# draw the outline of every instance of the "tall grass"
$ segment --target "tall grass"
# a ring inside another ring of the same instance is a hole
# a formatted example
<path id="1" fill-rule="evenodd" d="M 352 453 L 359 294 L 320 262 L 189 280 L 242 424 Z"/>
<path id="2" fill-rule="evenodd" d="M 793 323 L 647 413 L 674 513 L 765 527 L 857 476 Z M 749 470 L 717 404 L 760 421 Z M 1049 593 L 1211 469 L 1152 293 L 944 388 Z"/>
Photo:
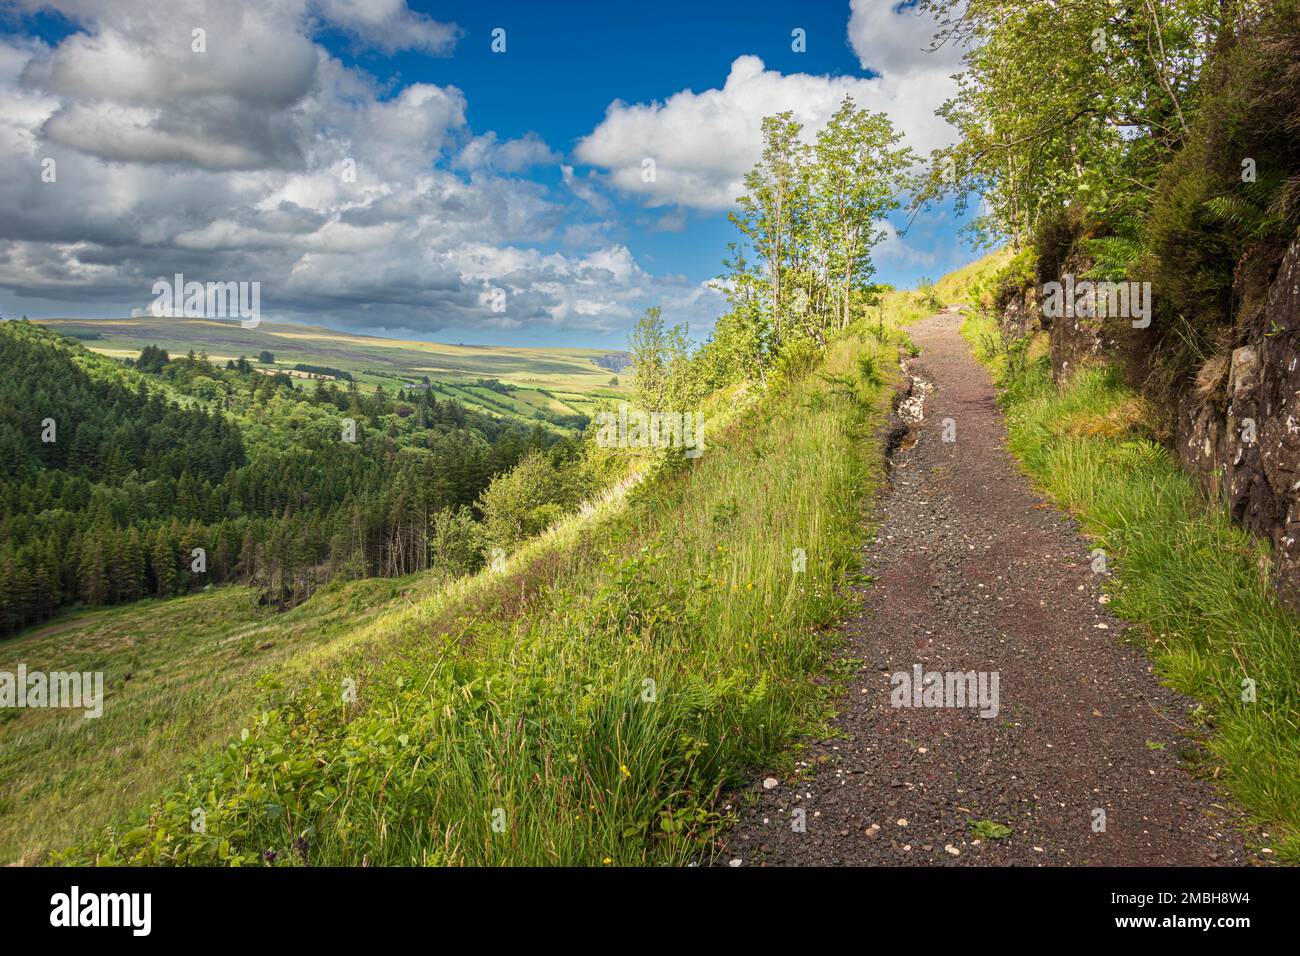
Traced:
<path id="1" fill-rule="evenodd" d="M 60 862 L 564 865 L 678 864 L 709 850 L 719 789 L 779 756 L 792 737 L 822 719 L 832 684 L 824 680 L 834 639 L 830 628 L 847 606 L 841 582 L 855 564 L 862 512 L 880 463 L 875 429 L 895 346 L 854 337 L 833 344 L 819 369 L 785 376 L 708 439 L 708 450 L 695 463 L 672 455 L 630 492 L 621 511 L 551 535 L 564 546 L 538 545 L 488 584 L 378 620 L 354 654 L 340 656 L 318 682 L 258 716 L 230 743 L 132 821 L 56 856 Z M 356 702 L 342 699 L 346 679 L 356 688 Z M 795 548 L 807 556 L 798 572 Z"/>
<path id="2" fill-rule="evenodd" d="M 399 607 L 437 587 L 436 580 L 411 578 L 334 582 L 301 606 L 282 614 L 256 605 L 257 590 L 233 585 L 174 599 L 144 601 L 121 607 L 70 615 L 0 645 L 0 670 L 13 674 L 20 662 L 33 671 L 104 672 L 104 708 L 101 717 L 87 720 L 80 709 L 0 709 L 0 863 L 34 863 L 46 852 L 93 833 L 129 808 L 157 794 L 159 780 L 173 780 L 188 758 L 238 732 L 242 715 L 255 711 L 264 695 L 258 684 L 266 675 L 302 668 L 384 610 Z"/>
<path id="3" fill-rule="evenodd" d="M 1155 418 L 1108 368 L 1085 368 L 1061 393 L 1053 386 L 1046 358 L 1020 368 L 1007 364 L 1004 351 L 988 348 L 992 319 L 978 316 L 966 321 L 963 331 L 1000 380 L 1012 451 L 1050 498 L 1074 513 L 1110 558 L 1112 609 L 1138 626 L 1163 680 L 1202 703 L 1195 716 L 1209 731 L 1210 765 L 1202 769 L 1223 781 L 1244 808 L 1270 827 L 1279 859 L 1300 861 L 1300 616 L 1279 608 L 1261 571 L 1267 549 L 1232 522 L 1225 510 L 1206 503 L 1164 447 L 1153 441 L 1149 429 Z"/>

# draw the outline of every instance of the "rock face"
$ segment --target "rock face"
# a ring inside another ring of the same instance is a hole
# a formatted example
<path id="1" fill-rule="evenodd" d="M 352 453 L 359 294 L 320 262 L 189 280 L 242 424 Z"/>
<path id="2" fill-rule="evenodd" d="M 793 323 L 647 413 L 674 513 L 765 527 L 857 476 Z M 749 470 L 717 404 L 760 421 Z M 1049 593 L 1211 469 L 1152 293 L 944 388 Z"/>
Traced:
<path id="1" fill-rule="evenodd" d="M 1010 340 L 1022 338 L 1033 333 L 1041 328 L 1041 314 L 1038 303 L 1037 289 L 1030 288 L 1012 297 L 999 317 L 1000 332 L 1005 339 Z"/>
<path id="2" fill-rule="evenodd" d="M 1051 318 L 1050 353 L 1053 379 L 1059 386 L 1068 381 L 1078 369 L 1102 355 L 1105 351 L 1102 322 L 1098 318 L 1075 316 L 1062 316 Z"/>
<path id="3" fill-rule="evenodd" d="M 1262 325 L 1249 333 L 1247 343 L 1231 352 L 1226 394 L 1214 402 L 1189 393 L 1180 404 L 1176 437 L 1179 459 L 1210 497 L 1226 502 L 1235 520 L 1254 533 L 1273 542 L 1273 570 L 1280 599 L 1300 608 L 1300 244 L 1299 240 L 1290 247 L 1270 291 Z"/>
<path id="4" fill-rule="evenodd" d="M 1117 349 L 1117 344 L 1108 332 L 1095 295 L 1090 293 L 1085 296 L 1063 315 L 1049 315 L 1050 309 L 1040 302 L 1041 325 L 1050 330 L 1050 358 L 1054 383 L 1061 385 L 1068 381 L 1078 369 Z M 1068 282 L 1070 287 L 1092 268 L 1093 263 L 1083 259 L 1076 253 L 1071 253 L 1063 263 L 1058 281 L 1064 285 Z"/>
<path id="5" fill-rule="evenodd" d="M 1236 522 L 1272 544 L 1272 572 L 1280 600 L 1300 609 L 1300 240 L 1292 243 L 1272 284 L 1263 318 L 1255 327 L 1239 330 L 1240 346 L 1207 362 L 1200 381 L 1181 396 L 1176 409 L 1175 448 L 1181 464 L 1210 499 L 1225 502 Z M 1098 359 L 1117 360 L 1136 346 L 1102 318 L 1047 314 L 1039 288 L 1012 298 L 999 319 L 1003 336 L 1019 337 L 1044 327 L 1050 334 L 1050 357 L 1054 382 L 1062 385 L 1082 366 Z M 1085 272 L 1089 266 L 1072 255 L 1062 266 L 1062 279 Z"/>

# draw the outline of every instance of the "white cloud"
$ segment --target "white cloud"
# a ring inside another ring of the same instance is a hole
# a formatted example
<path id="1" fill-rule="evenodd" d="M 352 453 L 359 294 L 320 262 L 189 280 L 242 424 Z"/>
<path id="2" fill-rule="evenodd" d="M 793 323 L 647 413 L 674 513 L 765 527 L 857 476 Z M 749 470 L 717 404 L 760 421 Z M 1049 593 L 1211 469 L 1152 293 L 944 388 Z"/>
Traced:
<path id="1" fill-rule="evenodd" d="M 649 226 L 650 230 L 654 232 L 679 233 L 684 232 L 688 223 L 688 218 L 686 210 L 680 206 L 666 212 L 656 218 Z"/>
<path id="2" fill-rule="evenodd" d="M 939 45 L 935 42 L 938 26 L 933 15 L 918 11 L 913 4 L 904 4 L 890 0 L 850 0 L 849 41 L 862 67 L 884 75 L 903 76 L 938 72 L 942 75 L 956 72 L 961 68 L 962 50 L 950 43 Z"/>
<path id="3" fill-rule="evenodd" d="M 510 173 L 519 173 L 537 166 L 558 164 L 561 158 L 535 132 L 530 132 L 519 138 L 500 141 L 494 132 L 490 131 L 475 137 L 463 147 L 456 159 L 457 166 L 473 171 L 493 170 Z"/>
<path id="4" fill-rule="evenodd" d="M 630 104 L 620 100 L 611 103 L 602 122 L 576 146 L 577 159 L 603 171 L 610 184 L 653 207 L 674 204 L 713 210 L 731 208 L 743 191 L 743 178 L 761 154 L 761 122 L 763 117 L 790 109 L 810 140 L 848 94 L 862 107 L 888 114 L 911 146 L 923 154 L 952 141 L 954 131 L 933 112 L 956 88 L 949 76 L 959 68 L 961 52 L 947 46 L 933 53 L 925 50 L 934 31 L 933 21 L 912 9 L 875 0 L 852 0 L 848 38 L 863 67 L 880 75 L 868 77 L 785 74 L 767 69 L 760 58 L 750 55 L 735 58 L 723 86 L 698 93 L 684 89 L 661 102 Z M 652 183 L 642 177 L 642 161 L 653 157 L 656 167 Z"/>
<path id="5" fill-rule="evenodd" d="M 873 251 L 873 257 L 877 262 L 899 264 L 908 266 L 929 267 L 935 264 L 936 258 L 933 252 L 916 248 L 909 244 L 891 223 L 885 222 L 881 224 L 882 239 Z"/>
<path id="6" fill-rule="evenodd" d="M 427 16 L 407 9 L 405 0 L 315 0 L 313 7 L 325 20 L 350 33 L 367 44 L 385 52 L 417 50 L 435 54 L 449 54 L 461 32 L 453 25 L 438 22 Z"/>
<path id="7" fill-rule="evenodd" d="M 612 209 L 612 203 L 600 190 L 599 176 L 593 171 L 583 178 L 576 175 L 573 166 L 562 164 L 561 169 L 563 183 L 574 195 L 589 205 L 598 213 L 602 215 L 608 215 Z"/>
<path id="8" fill-rule="evenodd" d="M 708 306 L 681 277 L 649 275 L 611 235 L 610 223 L 572 224 L 570 191 L 600 211 L 611 208 L 590 177 L 568 177 L 569 187 L 558 192 L 513 174 L 561 160 L 535 133 L 508 141 L 469 130 L 465 96 L 455 87 L 413 82 L 394 93 L 362 70 L 347 67 L 311 38 L 323 28 L 336 28 L 380 49 L 443 48 L 454 33 L 394 2 L 262 0 L 245 4 L 199 0 L 58 0 L 47 5 L 28 0 L 25 6 L 57 8 L 82 28 L 52 47 L 32 39 L 0 38 L 0 242 L 0 287 L 12 300 L 33 298 L 120 315 L 149 304 L 154 278 L 181 272 L 196 280 L 259 280 L 264 316 L 419 332 L 489 323 L 608 331 L 627 323 L 646 305 L 669 299 L 703 310 Z M 510 290 L 506 315 L 491 312 L 485 293 L 496 286 Z M 191 28 L 206 29 L 207 53 L 191 51 Z M 56 181 L 41 182 L 44 158 L 56 161 Z M 572 243 L 570 252 L 540 252 L 535 245 Z"/>

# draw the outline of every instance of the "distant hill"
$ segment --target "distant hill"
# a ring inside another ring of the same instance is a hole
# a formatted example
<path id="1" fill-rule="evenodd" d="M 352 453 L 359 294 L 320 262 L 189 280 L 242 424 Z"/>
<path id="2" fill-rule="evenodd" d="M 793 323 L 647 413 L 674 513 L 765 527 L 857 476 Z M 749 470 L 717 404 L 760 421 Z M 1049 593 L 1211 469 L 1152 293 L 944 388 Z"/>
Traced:
<path id="1" fill-rule="evenodd" d="M 623 400 L 630 396 L 629 381 L 610 387 L 610 371 L 622 372 L 630 357 L 627 353 L 595 349 L 457 345 L 363 335 L 307 325 L 264 321 L 255 329 L 246 329 L 233 320 L 140 317 L 116 319 L 43 319 L 38 323 L 81 341 L 92 351 L 121 360 L 136 357 L 147 344 L 164 349 L 174 358 L 193 351 L 220 365 L 243 356 L 263 370 L 278 370 L 300 377 L 302 370 L 317 368 L 344 371 L 367 392 L 381 385 L 390 393 L 402 388 L 433 386 L 471 409 L 490 415 L 535 420 L 565 421 L 576 416 L 589 416 L 600 399 Z M 495 379 L 518 388 L 507 400 L 477 387 L 482 379 Z M 273 363 L 256 361 L 263 351 L 272 353 Z"/>

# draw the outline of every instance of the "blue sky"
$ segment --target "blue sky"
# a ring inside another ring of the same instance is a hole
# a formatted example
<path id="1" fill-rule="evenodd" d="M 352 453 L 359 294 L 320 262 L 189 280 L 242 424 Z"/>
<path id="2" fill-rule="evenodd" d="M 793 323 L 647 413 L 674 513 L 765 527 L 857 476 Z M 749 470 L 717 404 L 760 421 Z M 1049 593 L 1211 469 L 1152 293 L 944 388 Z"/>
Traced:
<path id="1" fill-rule="evenodd" d="M 725 217 L 739 177 L 757 154 L 756 126 L 764 114 L 792 108 L 813 130 L 847 91 L 863 106 L 888 112 L 922 153 L 947 141 L 947 127 L 932 116 L 957 65 L 953 51 L 924 52 L 932 28 L 910 8 L 877 2 L 703 4 L 661 0 L 653 4 L 425 2 L 390 0 L 268 0 L 247 6 L 183 0 L 167 5 L 134 0 L 0 2 L 0 162 L 32 173 L 1 189 L 0 305 L 3 314 L 108 316 L 138 313 L 149 304 L 152 281 L 179 272 L 197 281 L 260 281 L 263 317 L 372 332 L 465 342 L 622 347 L 634 318 L 649 304 L 704 335 L 723 302 L 706 288 L 736 232 Z M 878 279 L 904 286 L 972 259 L 949 207 L 922 213 L 905 236 L 891 235 L 876 257 Z M 640 181 L 640 162 L 649 155 L 659 164 L 655 184 Z M 488 305 L 495 289 L 507 290 L 504 312 Z M 793 29 L 806 31 L 806 52 L 792 50 Z M 41 181 L 42 161 L 56 162 L 56 181 Z M 505 53 L 491 50 L 495 28 L 505 29 Z M 204 50 L 192 50 L 194 29 L 202 29 Z M 348 162 L 356 180 L 339 179 Z"/>

